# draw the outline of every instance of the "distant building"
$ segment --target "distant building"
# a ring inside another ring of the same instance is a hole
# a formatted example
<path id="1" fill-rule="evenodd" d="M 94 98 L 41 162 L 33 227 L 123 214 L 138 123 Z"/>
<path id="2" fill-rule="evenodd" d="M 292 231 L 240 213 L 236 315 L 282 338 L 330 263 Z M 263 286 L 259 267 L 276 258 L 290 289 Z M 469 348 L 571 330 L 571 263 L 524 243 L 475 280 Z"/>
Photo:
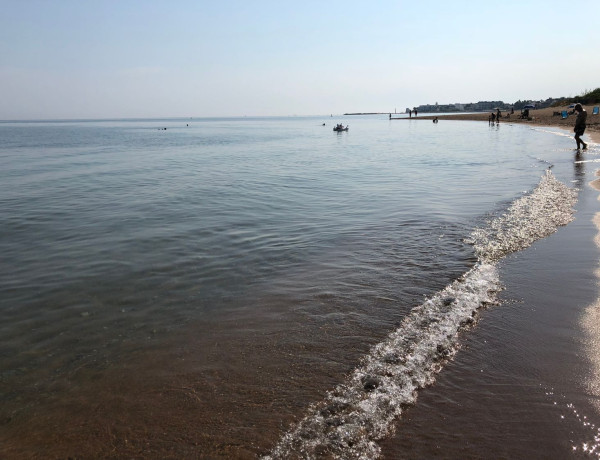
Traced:
<path id="1" fill-rule="evenodd" d="M 421 105 L 417 107 L 418 111 L 422 113 L 450 113 L 455 112 L 464 111 L 464 104 L 441 104 L 441 105 L 436 102 L 434 105 L 428 104 Z"/>
<path id="2" fill-rule="evenodd" d="M 474 104 L 473 103 L 473 107 L 474 111 L 492 111 L 499 108 L 499 109 L 504 110 L 505 110 L 505 105 L 503 101 L 480 101 Z"/>
<path id="3" fill-rule="evenodd" d="M 543 108 L 551 106 L 555 102 L 560 99 L 554 98 L 547 98 L 549 99 L 536 101 L 534 100 L 520 100 L 511 104 L 500 101 L 482 101 L 471 103 L 438 104 L 438 101 L 434 104 L 424 104 L 417 107 L 418 113 L 439 113 L 462 112 L 490 112 L 499 109 L 504 112 L 513 108 L 518 111 L 527 105 L 533 105 L 537 108 Z M 410 109 L 406 107 L 406 114 Z"/>

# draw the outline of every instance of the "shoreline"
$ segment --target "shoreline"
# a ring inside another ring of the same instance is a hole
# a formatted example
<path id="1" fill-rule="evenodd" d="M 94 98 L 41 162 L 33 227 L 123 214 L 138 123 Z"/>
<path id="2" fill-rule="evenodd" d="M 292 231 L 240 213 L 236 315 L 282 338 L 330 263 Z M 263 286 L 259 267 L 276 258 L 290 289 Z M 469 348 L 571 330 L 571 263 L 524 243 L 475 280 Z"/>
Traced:
<path id="1" fill-rule="evenodd" d="M 437 377 L 435 384 L 420 391 L 418 403 L 409 408 L 397 424 L 395 434 L 381 442 L 384 458 L 484 458 L 490 455 L 484 446 L 496 443 L 495 458 L 547 458 L 550 452 L 556 458 L 575 458 L 593 456 L 599 447 L 597 421 L 600 416 L 600 356 L 597 351 L 600 338 L 597 264 L 600 246 L 598 202 L 599 198 L 593 179 L 598 176 L 595 168 L 576 163 L 573 167 L 573 179 L 581 190 L 576 207 L 575 220 L 548 237 L 539 240 L 525 250 L 508 255 L 499 265 L 504 290 L 499 295 L 499 305 L 483 310 L 477 325 L 463 340 L 463 347 Z M 498 425 L 504 427 L 499 442 Z M 452 423 L 457 429 L 447 430 Z"/>
<path id="2" fill-rule="evenodd" d="M 530 111 L 530 119 L 522 119 L 518 118 L 519 114 L 517 111 L 509 117 L 505 117 L 506 113 L 503 114 L 500 123 L 511 123 L 524 124 L 534 126 L 548 126 L 561 128 L 573 132 L 576 115 L 569 115 L 567 119 L 563 119 L 559 116 L 553 114 L 560 112 L 566 108 L 547 108 Z M 409 118 L 392 118 L 392 120 L 432 120 L 436 117 L 440 120 L 488 121 L 489 112 L 482 112 L 480 113 L 456 114 L 426 115 Z M 588 113 L 587 122 L 587 126 L 585 134 L 595 143 L 600 143 L 600 115 L 592 115 L 592 110 L 594 106 L 583 106 Z"/>

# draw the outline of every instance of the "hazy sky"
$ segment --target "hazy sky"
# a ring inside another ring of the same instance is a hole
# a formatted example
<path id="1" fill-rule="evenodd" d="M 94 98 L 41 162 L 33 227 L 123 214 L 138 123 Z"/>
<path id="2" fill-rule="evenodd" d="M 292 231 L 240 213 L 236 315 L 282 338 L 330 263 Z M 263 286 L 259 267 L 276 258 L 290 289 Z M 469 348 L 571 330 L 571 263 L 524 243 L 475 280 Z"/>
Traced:
<path id="1" fill-rule="evenodd" d="M 313 115 L 365 111 L 400 111 L 418 104 L 466 102 L 571 96 L 600 86 L 600 63 L 597 41 L 600 0 L 511 0 L 491 1 L 477 0 L 317 1 L 137 0 L 0 0 L 0 119 L 223 116 L 254 115 Z"/>

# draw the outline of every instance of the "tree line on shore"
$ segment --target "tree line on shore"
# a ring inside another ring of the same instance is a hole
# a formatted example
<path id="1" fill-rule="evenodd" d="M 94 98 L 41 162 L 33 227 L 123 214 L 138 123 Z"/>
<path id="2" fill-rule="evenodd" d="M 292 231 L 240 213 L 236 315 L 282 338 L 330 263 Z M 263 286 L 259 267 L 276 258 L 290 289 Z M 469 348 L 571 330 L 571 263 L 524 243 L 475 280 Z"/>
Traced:
<path id="1" fill-rule="evenodd" d="M 574 97 L 568 97 L 550 98 L 545 101 L 519 100 L 514 103 L 513 106 L 516 111 L 522 109 L 527 105 L 534 104 L 536 108 L 553 107 L 562 107 L 567 106 L 573 103 L 580 103 L 584 105 L 588 105 L 600 103 L 600 88 L 596 88 L 595 90 L 586 90 Z"/>
<path id="2" fill-rule="evenodd" d="M 580 103 L 586 105 L 595 104 L 600 103 L 600 87 L 593 90 L 587 90 L 583 91 L 580 95 L 570 98 L 562 98 L 551 106 L 555 107 L 567 105 L 571 103 Z"/>

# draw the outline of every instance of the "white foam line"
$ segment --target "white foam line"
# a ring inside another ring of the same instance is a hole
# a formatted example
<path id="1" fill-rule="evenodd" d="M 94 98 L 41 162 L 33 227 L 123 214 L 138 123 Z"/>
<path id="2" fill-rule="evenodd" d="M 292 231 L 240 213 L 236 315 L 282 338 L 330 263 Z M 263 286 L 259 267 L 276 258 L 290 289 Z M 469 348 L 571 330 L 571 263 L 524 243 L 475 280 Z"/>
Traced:
<path id="1" fill-rule="evenodd" d="M 577 190 L 569 188 L 556 179 L 548 169 L 534 192 L 517 200 L 512 203 L 505 214 L 489 222 L 487 227 L 476 229 L 472 234 L 468 242 L 472 243 L 480 260 L 496 261 L 510 253 L 521 250 L 529 246 L 535 241 L 548 236 L 556 231 L 559 226 L 566 225 L 573 220 L 573 207 L 577 200 Z"/>
<path id="2" fill-rule="evenodd" d="M 413 310 L 403 321 L 400 327 L 372 349 L 346 381 L 327 394 L 324 400 L 312 406 L 303 420 L 292 430 L 285 435 L 265 459 L 286 459 L 297 456 L 301 458 L 314 458 L 325 456 L 347 459 L 372 459 L 380 456 L 380 449 L 375 441 L 384 437 L 393 430 L 393 422 L 402 412 L 404 406 L 415 402 L 418 389 L 433 383 L 435 374 L 441 370 L 443 363 L 456 352 L 459 330 L 474 323 L 477 310 L 482 306 L 495 301 L 495 294 L 500 287 L 496 268 L 490 264 L 478 264 L 461 279 L 453 283 L 432 298 Z"/>
<path id="3" fill-rule="evenodd" d="M 570 134 L 567 134 L 568 131 L 566 129 L 558 127 L 556 129 L 562 130 L 560 131 L 555 131 L 553 130 L 534 127 L 530 128 L 535 131 L 552 134 L 563 137 L 567 137 L 571 138 L 574 136 Z"/>

